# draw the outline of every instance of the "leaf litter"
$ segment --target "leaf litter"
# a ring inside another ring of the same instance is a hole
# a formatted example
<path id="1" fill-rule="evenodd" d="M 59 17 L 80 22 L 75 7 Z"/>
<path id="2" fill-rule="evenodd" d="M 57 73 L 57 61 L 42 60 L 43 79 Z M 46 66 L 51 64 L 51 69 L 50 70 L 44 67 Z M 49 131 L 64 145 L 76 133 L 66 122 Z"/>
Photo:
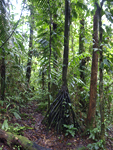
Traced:
<path id="1" fill-rule="evenodd" d="M 53 129 L 52 129 L 48 131 L 46 127 L 46 126 L 41 123 L 44 117 L 41 111 L 36 111 L 38 107 L 38 105 L 37 101 L 32 101 L 24 108 L 20 108 L 21 118 L 22 119 L 17 119 L 14 117 L 10 120 L 9 124 L 12 123 L 14 124 L 17 123 L 21 126 L 25 126 L 24 130 L 22 135 L 26 137 L 30 140 L 36 142 L 36 144 L 37 144 L 44 147 L 49 148 L 52 150 L 77 150 L 82 149 L 83 146 L 86 150 L 87 150 L 87 145 L 93 143 L 93 141 L 86 136 L 82 137 L 78 134 L 74 137 L 69 136 L 65 136 L 65 134 L 64 133 L 60 134 L 56 134 Z M 110 129 L 109 133 L 109 137 L 110 135 L 111 139 L 108 139 L 107 144 L 106 143 L 107 150 L 112 150 L 113 148 L 112 146 L 113 142 L 112 137 L 113 139 L 113 130 L 111 131 Z M 0 141 L 0 146 L 2 149 L 3 150 L 12 150 L 12 149 L 8 147 L 6 143 L 2 143 L 2 141 Z M 16 150 L 16 148 L 14 149 Z"/>

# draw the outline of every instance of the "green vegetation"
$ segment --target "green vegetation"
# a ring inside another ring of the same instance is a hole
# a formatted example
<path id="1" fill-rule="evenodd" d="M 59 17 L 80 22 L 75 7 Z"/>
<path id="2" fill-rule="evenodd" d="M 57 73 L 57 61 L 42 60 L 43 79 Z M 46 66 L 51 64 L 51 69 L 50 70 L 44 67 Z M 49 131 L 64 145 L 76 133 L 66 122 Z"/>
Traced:
<path id="1" fill-rule="evenodd" d="M 20 5 L 21 9 L 19 13 L 20 17 L 15 12 L 15 7 L 19 7 L 13 4 L 12 0 L 11 0 L 6 3 L 6 0 L 2 0 L 0 3 L 0 121 L 1 133 L 0 138 L 6 138 L 3 131 L 7 131 L 8 135 L 25 139 L 18 135 L 24 135 L 24 131 L 28 129 L 34 130 L 38 130 L 41 123 L 54 132 L 54 133 L 63 134 L 68 137 L 74 137 L 79 134 L 87 137 L 94 142 L 87 144 L 87 148 L 95 150 L 106 149 L 106 145 L 107 139 L 112 140 L 111 144 L 113 147 L 113 137 L 111 136 L 113 132 L 113 39 L 113 4 L 112 0 L 64 0 L 28 0 L 30 1 L 23 0 Z M 35 105 L 36 107 L 33 113 L 41 114 L 45 117 L 41 121 L 34 117 L 34 116 L 31 112 Z M 16 143 L 17 149 L 25 145 L 21 139 L 20 146 Z M 23 124 L 19 124 L 19 120 L 23 120 Z M 32 126 L 26 124 L 27 119 Z M 78 149 L 85 149 L 86 147 L 81 147 Z M 71 146 L 70 141 L 66 144 Z M 35 123 L 36 119 L 38 120 L 36 126 Z M 28 139 L 26 143 L 30 142 Z M 15 120 L 17 121 L 15 125 Z"/>

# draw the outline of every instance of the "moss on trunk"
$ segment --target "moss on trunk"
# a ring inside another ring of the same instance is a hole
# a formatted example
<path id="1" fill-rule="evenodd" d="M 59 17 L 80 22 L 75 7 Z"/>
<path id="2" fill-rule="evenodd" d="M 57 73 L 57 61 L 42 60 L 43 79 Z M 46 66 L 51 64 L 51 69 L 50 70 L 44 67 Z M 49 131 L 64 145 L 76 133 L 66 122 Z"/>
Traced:
<path id="1" fill-rule="evenodd" d="M 38 145 L 34 142 L 31 141 L 27 138 L 23 136 L 10 133 L 11 132 L 5 132 L 4 130 L 0 129 L 0 139 L 1 139 L 7 142 L 7 144 L 10 148 L 12 145 L 20 145 L 21 146 L 23 150 L 51 150 L 47 148 L 45 148 L 43 147 Z"/>

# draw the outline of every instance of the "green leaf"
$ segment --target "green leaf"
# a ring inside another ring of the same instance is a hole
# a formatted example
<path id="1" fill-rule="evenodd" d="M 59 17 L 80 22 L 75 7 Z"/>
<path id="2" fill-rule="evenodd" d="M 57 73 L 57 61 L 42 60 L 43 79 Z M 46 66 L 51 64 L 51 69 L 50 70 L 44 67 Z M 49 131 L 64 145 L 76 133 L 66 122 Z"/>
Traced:
<path id="1" fill-rule="evenodd" d="M 103 60 L 104 64 L 106 64 L 109 68 L 110 66 L 110 64 L 107 59 L 105 59 Z"/>
<path id="2" fill-rule="evenodd" d="M 72 143 L 67 143 L 67 145 L 72 145 Z"/>
<path id="3" fill-rule="evenodd" d="M 17 119 L 21 119 L 20 115 L 16 112 L 13 112 L 13 113 L 16 118 Z"/>
<path id="4" fill-rule="evenodd" d="M 97 144 L 95 144 L 95 150 L 98 150 L 99 148 Z"/>
<path id="5" fill-rule="evenodd" d="M 43 21 L 39 21 L 36 23 L 36 27 L 38 27 L 42 25 L 43 25 Z"/>
<path id="6" fill-rule="evenodd" d="M 113 14 L 110 14 L 112 13 L 106 10 L 105 13 L 107 19 L 112 23 L 113 23 Z"/>
<path id="7" fill-rule="evenodd" d="M 83 10 L 88 10 L 86 5 L 78 1 L 76 4 L 76 7 L 81 9 L 81 10 L 85 9 Z"/>
<path id="8" fill-rule="evenodd" d="M 74 137 L 75 136 L 75 132 L 72 130 L 67 130 L 67 133 L 68 131 L 71 135 L 72 136 Z"/>
<path id="9" fill-rule="evenodd" d="M 4 120 L 4 121 L 2 125 L 2 129 L 5 130 L 3 129 L 7 130 L 8 128 L 8 120 Z"/>
<path id="10" fill-rule="evenodd" d="M 72 104 L 70 103 L 67 104 L 70 106 L 72 106 Z"/>
<path id="11" fill-rule="evenodd" d="M 77 18 L 77 14 L 74 8 L 72 11 L 72 16 L 75 18 Z"/>

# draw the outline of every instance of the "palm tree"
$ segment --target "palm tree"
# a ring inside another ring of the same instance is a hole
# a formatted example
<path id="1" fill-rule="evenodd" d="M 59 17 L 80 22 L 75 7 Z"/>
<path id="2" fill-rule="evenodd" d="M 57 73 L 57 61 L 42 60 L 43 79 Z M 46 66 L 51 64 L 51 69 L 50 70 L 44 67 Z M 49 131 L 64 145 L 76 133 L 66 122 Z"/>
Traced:
<path id="1" fill-rule="evenodd" d="M 52 104 L 51 105 L 44 119 L 48 123 L 48 127 L 51 127 L 53 125 L 57 131 L 58 132 L 59 132 L 64 129 L 64 126 L 62 125 L 68 125 L 74 123 L 74 126 L 78 127 L 78 123 L 75 124 L 75 116 L 72 108 L 71 101 L 69 95 L 67 81 L 67 76 L 68 64 L 69 46 L 69 39 L 70 21 L 70 5 L 69 0 L 65 0 L 65 23 L 64 40 L 64 48 L 63 59 L 62 76 L 62 86 L 56 98 Z"/>

